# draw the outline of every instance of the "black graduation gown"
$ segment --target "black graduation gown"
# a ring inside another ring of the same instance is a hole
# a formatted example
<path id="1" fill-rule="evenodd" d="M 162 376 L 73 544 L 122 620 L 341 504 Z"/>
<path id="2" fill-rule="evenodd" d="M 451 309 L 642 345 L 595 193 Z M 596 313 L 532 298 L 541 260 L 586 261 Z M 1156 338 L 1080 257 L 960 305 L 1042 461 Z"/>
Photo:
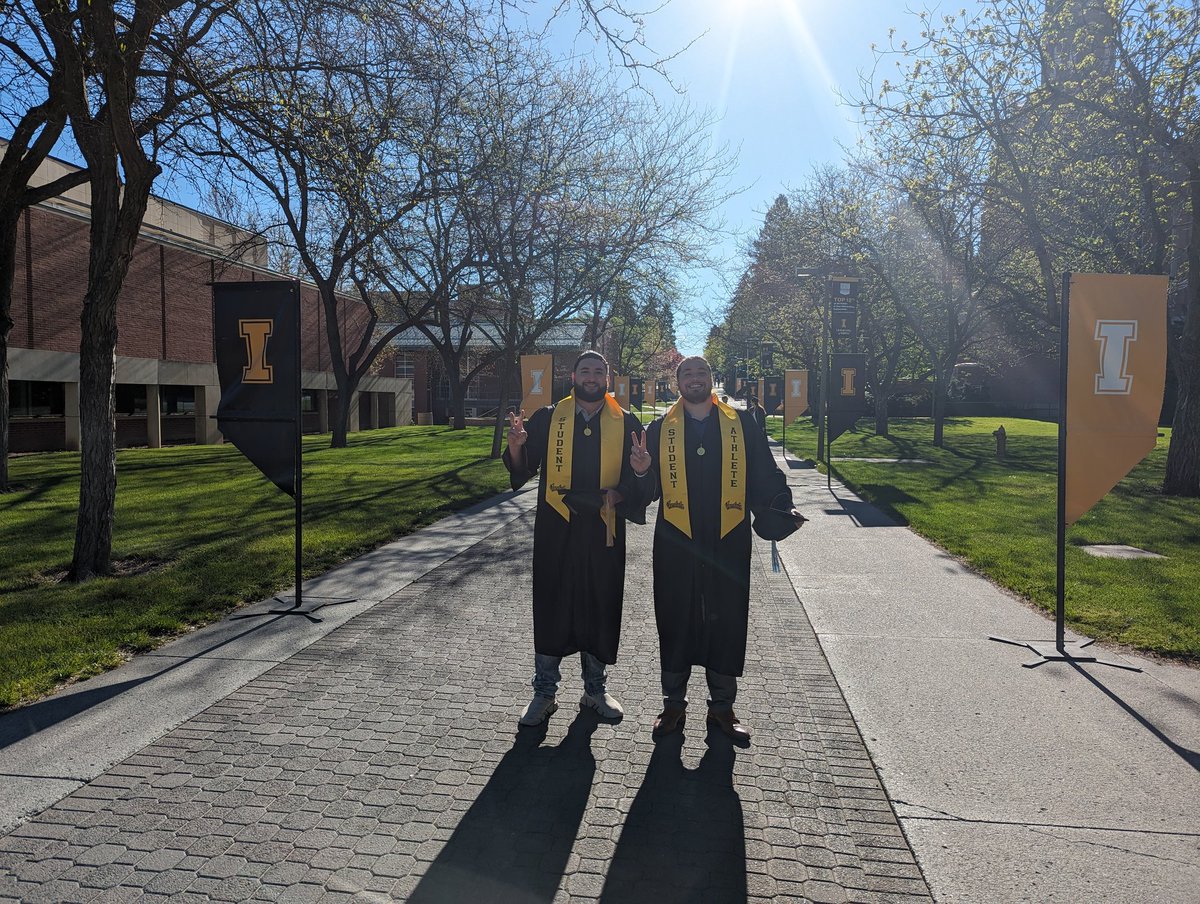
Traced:
<path id="1" fill-rule="evenodd" d="M 535 652 L 561 657 L 585 650 L 609 665 L 616 661 L 622 614 L 626 541 L 625 519 L 643 524 L 653 485 L 652 477 L 637 478 L 628 461 L 633 444 L 629 434 L 643 430 L 636 416 L 624 413 L 621 473 L 618 487 L 625 500 L 618 506 L 614 545 L 607 547 L 605 526 L 597 510 L 573 512 L 568 522 L 546 502 L 546 479 L 540 482 L 535 521 L 533 563 L 533 607 Z M 514 462 L 506 448 L 503 456 L 514 491 L 526 483 L 541 467 L 547 453 L 553 405 L 535 411 L 525 422 L 527 434 L 523 462 Z M 578 491 L 600 489 L 600 442 L 599 419 L 605 416 L 602 409 L 591 421 L 591 436 L 583 434 L 587 421 L 576 411 L 571 488 Z"/>
<path id="2" fill-rule="evenodd" d="M 667 521 L 661 505 L 654 534 L 653 563 L 655 611 L 663 670 L 680 673 L 697 664 L 724 675 L 741 676 L 744 668 L 748 619 L 752 520 L 748 517 L 720 539 L 721 494 L 723 483 L 722 445 L 719 429 L 719 412 L 715 409 L 702 423 L 685 416 L 684 438 L 692 538 Z M 790 509 L 793 504 L 786 478 L 776 464 L 765 437 L 750 413 L 738 411 L 744 437 L 748 507 L 752 514 L 769 508 Z M 662 496 L 659 478 L 659 445 L 663 419 L 658 417 L 647 429 L 647 447 L 652 457 L 653 499 Z M 702 444 L 706 454 L 696 454 Z"/>

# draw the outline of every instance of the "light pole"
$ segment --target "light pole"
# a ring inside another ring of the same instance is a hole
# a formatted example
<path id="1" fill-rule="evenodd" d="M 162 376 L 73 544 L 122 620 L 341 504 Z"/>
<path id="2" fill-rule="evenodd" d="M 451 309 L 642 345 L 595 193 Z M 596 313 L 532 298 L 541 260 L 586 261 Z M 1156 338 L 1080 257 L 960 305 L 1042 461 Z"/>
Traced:
<path id="1" fill-rule="evenodd" d="M 818 414 L 819 418 L 816 456 L 818 461 L 825 460 L 825 449 L 826 427 L 828 397 L 829 361 L 828 347 L 829 339 L 829 320 L 831 291 L 825 291 L 822 322 L 821 370 L 819 388 Z"/>
<path id="2" fill-rule="evenodd" d="M 828 362 L 830 301 L 833 287 L 831 282 L 823 294 L 824 300 L 822 318 L 822 330 L 820 360 L 818 414 L 818 431 L 816 455 L 817 461 L 823 461 L 825 451 Z M 797 271 L 797 277 L 827 277 L 831 270 L 823 268 L 805 268 Z"/>

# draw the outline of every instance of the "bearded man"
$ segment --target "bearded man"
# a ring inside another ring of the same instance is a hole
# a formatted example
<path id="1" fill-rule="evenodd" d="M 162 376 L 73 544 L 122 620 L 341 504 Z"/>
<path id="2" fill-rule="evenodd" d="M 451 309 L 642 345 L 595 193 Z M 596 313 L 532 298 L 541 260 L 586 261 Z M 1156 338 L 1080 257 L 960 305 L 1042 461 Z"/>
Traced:
<path id="1" fill-rule="evenodd" d="M 743 674 L 748 625 L 752 512 L 755 531 L 766 540 L 784 539 L 806 520 L 793 506 L 791 491 L 768 446 L 766 437 L 749 412 L 735 410 L 714 396 L 711 370 L 705 358 L 693 355 L 680 362 L 676 376 L 680 398 L 670 410 L 647 428 L 647 444 L 653 478 L 652 498 L 661 498 L 654 538 L 653 571 L 656 622 L 659 636 L 664 707 L 654 724 L 653 734 L 660 737 L 682 727 L 687 704 L 686 689 L 693 665 L 705 667 L 709 694 L 707 720 L 735 742 L 749 744 L 750 732 L 734 713 L 738 677 Z"/>
<path id="2" fill-rule="evenodd" d="M 577 358 L 572 372 L 573 392 L 559 403 L 540 409 L 527 419 L 512 413 L 504 460 L 515 491 L 541 469 L 534 532 L 533 571 L 534 669 L 533 698 L 520 717 L 520 725 L 539 725 L 558 709 L 556 697 L 562 658 L 579 652 L 584 689 L 581 704 L 612 720 L 623 717 L 622 705 L 607 691 L 607 666 L 616 662 L 622 614 L 625 565 L 626 520 L 644 524 L 650 489 L 650 461 L 641 424 L 636 417 L 621 409 L 608 391 L 608 362 L 596 351 L 586 351 Z"/>

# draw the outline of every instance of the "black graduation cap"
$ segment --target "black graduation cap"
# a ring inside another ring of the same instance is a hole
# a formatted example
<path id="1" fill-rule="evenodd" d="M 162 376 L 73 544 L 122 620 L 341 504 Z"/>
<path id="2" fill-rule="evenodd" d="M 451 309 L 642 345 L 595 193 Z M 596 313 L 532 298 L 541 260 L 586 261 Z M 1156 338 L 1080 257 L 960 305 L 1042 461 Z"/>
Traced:
<path id="1" fill-rule="evenodd" d="M 779 494 L 772 500 L 771 505 L 766 508 L 755 511 L 752 526 L 755 533 L 762 539 L 774 541 L 782 540 L 794 533 L 799 527 L 792 513 L 787 494 Z"/>
<path id="2" fill-rule="evenodd" d="M 605 499 L 603 490 L 597 489 L 592 490 L 574 489 L 564 493 L 563 499 L 570 511 L 577 513 L 587 511 L 599 511 L 603 506 Z"/>

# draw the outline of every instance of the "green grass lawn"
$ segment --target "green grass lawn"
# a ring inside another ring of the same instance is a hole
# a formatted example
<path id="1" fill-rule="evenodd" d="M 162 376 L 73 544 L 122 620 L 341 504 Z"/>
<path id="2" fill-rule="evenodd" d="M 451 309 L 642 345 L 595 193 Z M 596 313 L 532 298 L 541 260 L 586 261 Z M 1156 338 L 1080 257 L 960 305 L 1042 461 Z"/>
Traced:
<path id="1" fill-rule="evenodd" d="M 932 446 L 932 423 L 925 419 L 892 419 L 890 437 L 875 436 L 871 419 L 859 421 L 859 433 L 846 433 L 833 444 L 833 474 L 865 497 L 996 582 L 1053 612 L 1055 601 L 1055 547 L 1057 424 L 1008 418 L 973 418 L 947 420 L 944 449 Z M 1170 434 L 1164 430 L 1155 450 L 1103 500 L 1067 530 L 1065 609 L 1070 625 L 1085 634 L 1192 661 L 1200 658 L 1200 500 L 1165 497 L 1160 492 Z M 1127 544 L 1164 555 L 1162 560 L 1095 559 L 1077 547 L 1087 544 Z M 804 418 L 787 428 L 787 446 L 799 458 L 814 458 L 816 431 Z M 992 432 L 1003 423 L 1008 437 L 1008 460 L 997 462 Z M 839 460 L 850 458 L 920 458 L 933 464 L 897 464 Z M 782 431 L 781 418 L 772 418 L 771 434 L 778 439 Z"/>
<path id="2" fill-rule="evenodd" d="M 60 582 L 71 561 L 78 490 L 78 453 L 59 453 L 19 456 L 10 460 L 10 475 L 18 491 L 0 495 L 0 706 L 10 706 L 49 693 L 57 684 L 111 668 L 133 653 L 149 650 L 192 626 L 208 623 L 244 602 L 266 597 L 293 584 L 293 504 L 230 445 L 122 450 L 118 456 L 118 494 L 113 556 L 128 574 L 75 585 Z M 402 427 L 351 435 L 348 449 L 330 450 L 328 435 L 304 438 L 304 570 L 307 577 L 435 520 L 439 516 L 508 488 L 503 464 L 490 458 L 491 428 Z"/>

